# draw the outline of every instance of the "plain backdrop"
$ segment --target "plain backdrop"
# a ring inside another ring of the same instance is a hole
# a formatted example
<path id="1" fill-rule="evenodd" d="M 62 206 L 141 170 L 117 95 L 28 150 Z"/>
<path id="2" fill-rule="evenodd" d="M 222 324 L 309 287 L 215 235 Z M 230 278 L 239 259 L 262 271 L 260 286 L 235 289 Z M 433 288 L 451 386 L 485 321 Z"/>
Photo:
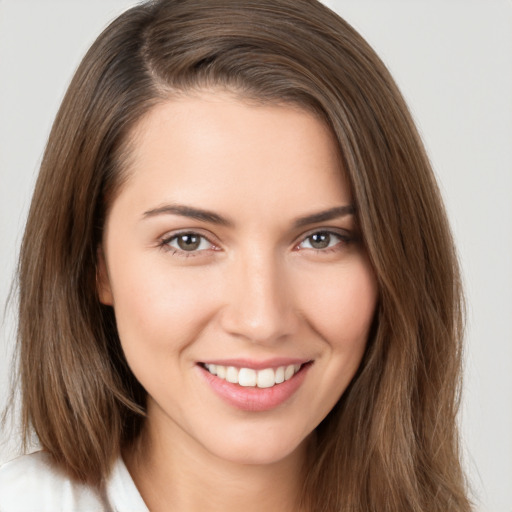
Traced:
<path id="1" fill-rule="evenodd" d="M 440 182 L 459 249 L 469 308 L 463 404 L 461 415 L 461 431 L 466 465 L 479 512 L 512 512 L 512 42 L 512 2 L 503 0 L 333 0 L 325 2 L 360 31 L 390 68 L 409 104 L 424 140 Z M 73 72 L 87 48 L 109 20 L 136 2 L 125 0 L 0 0 L 0 309 L 3 313 L 13 276 L 17 252 L 37 170 L 54 115 Z M 7 306 L 0 325 L 0 406 L 4 405 L 8 391 L 8 376 L 15 329 L 15 312 Z M 3 434 L 5 443 L 0 446 L 0 463 L 15 455 L 16 436 Z"/>

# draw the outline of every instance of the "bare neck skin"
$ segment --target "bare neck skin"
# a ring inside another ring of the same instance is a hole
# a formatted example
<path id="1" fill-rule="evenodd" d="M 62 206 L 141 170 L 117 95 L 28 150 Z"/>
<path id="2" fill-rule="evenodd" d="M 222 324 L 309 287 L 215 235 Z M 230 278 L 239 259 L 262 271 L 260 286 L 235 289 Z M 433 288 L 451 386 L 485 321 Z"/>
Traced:
<path id="1" fill-rule="evenodd" d="M 144 501 L 151 512 L 203 512 L 207 510 L 211 512 L 259 512 L 263 510 L 267 512 L 297 512 L 303 484 L 303 470 L 307 449 L 307 440 L 293 452 L 282 460 L 268 464 L 241 464 L 220 459 L 190 439 L 189 435 L 176 425 L 169 430 L 169 423 L 165 438 L 159 434 L 157 425 L 160 420 L 168 422 L 168 418 L 158 418 L 148 423 L 138 441 L 131 449 L 126 449 L 123 455 L 127 467 Z"/>

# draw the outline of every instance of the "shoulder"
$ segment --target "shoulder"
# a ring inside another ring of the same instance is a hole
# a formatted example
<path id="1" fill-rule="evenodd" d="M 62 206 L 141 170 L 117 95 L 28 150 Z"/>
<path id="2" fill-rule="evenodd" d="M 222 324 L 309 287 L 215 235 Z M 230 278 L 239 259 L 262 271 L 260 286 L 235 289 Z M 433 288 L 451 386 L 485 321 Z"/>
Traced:
<path id="1" fill-rule="evenodd" d="M 55 467 L 49 454 L 42 451 L 19 457 L 5 464 L 0 467 L 0 512 L 47 512 L 61 510 L 69 512 L 98 512 L 106 510 L 104 502 L 97 491 L 87 486 L 72 481 Z"/>
<path id="2" fill-rule="evenodd" d="M 19 457 L 5 464 L 0 467 L 0 512 L 149 512 L 132 479 L 125 465 L 121 456 L 116 461 L 109 477 L 101 491 L 73 481 L 55 466 L 50 455 L 42 451 Z"/>

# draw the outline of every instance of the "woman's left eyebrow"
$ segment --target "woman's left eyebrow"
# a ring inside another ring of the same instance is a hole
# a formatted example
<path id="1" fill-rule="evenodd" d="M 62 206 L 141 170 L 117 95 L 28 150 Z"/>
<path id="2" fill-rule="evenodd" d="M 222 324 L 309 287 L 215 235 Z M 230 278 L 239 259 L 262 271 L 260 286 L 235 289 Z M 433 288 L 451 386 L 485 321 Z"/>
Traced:
<path id="1" fill-rule="evenodd" d="M 355 207 L 351 204 L 346 205 L 330 208 L 330 209 L 314 213 L 301 217 L 295 220 L 293 224 L 294 228 L 301 228 L 308 225 L 316 223 L 323 222 L 331 220 L 349 215 L 353 215 L 355 212 Z"/>

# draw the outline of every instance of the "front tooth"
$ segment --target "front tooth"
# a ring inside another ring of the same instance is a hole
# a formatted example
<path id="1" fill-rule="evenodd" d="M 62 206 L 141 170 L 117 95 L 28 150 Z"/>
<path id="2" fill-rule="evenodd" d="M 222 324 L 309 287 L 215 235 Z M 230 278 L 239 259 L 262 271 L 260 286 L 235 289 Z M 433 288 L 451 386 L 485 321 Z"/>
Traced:
<path id="1" fill-rule="evenodd" d="M 295 369 L 294 365 L 288 365 L 285 370 L 284 377 L 285 380 L 289 380 L 294 374 L 295 373 Z"/>
<path id="2" fill-rule="evenodd" d="M 226 377 L 227 369 L 225 366 L 217 365 L 217 376 L 222 379 L 225 379 Z"/>
<path id="3" fill-rule="evenodd" d="M 238 369 L 232 366 L 231 366 L 227 368 L 225 380 L 231 383 L 238 383 L 238 377 L 239 373 Z"/>
<path id="4" fill-rule="evenodd" d="M 257 387 L 262 388 L 268 388 L 274 386 L 275 382 L 275 374 L 273 369 L 267 368 L 257 372 Z"/>
<path id="5" fill-rule="evenodd" d="M 238 376 L 238 381 L 239 385 L 246 387 L 252 387 L 256 386 L 257 380 L 257 375 L 255 370 L 247 368 L 240 368 Z"/>
<path id="6" fill-rule="evenodd" d="M 214 364 L 207 364 L 206 367 L 211 374 L 213 375 L 217 375 L 217 366 Z"/>
<path id="7" fill-rule="evenodd" d="M 282 383 L 285 379 L 285 367 L 283 366 L 279 367 L 278 367 L 275 372 L 275 383 L 278 384 Z"/>

